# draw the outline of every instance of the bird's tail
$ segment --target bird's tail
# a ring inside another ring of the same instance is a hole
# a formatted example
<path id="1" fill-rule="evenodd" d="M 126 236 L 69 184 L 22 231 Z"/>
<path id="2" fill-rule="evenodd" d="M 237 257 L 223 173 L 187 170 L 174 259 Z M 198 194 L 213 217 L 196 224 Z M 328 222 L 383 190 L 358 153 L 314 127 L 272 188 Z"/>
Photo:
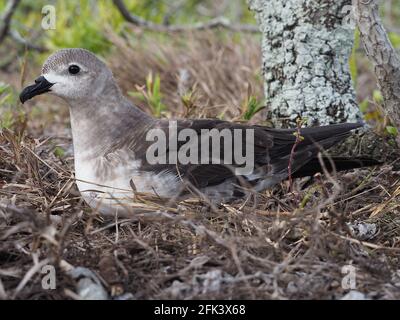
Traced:
<path id="1" fill-rule="evenodd" d="M 364 167 L 368 167 L 375 166 L 383 164 L 382 163 L 373 159 L 365 157 L 352 158 L 340 157 L 334 157 L 328 158 L 322 156 L 323 166 L 318 158 L 314 158 L 308 162 L 297 171 L 292 174 L 293 178 L 297 178 L 309 176 L 312 176 L 317 173 L 323 173 L 324 169 L 331 173 L 333 170 L 340 171 L 344 171 Z"/>

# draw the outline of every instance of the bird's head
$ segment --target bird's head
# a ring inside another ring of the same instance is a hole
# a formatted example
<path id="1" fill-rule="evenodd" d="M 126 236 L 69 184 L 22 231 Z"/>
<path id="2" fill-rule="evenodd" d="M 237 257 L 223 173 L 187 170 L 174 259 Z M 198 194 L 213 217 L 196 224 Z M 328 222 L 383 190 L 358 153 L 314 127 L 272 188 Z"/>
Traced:
<path id="1" fill-rule="evenodd" d="M 34 84 L 27 87 L 20 93 L 20 99 L 22 103 L 38 95 L 48 92 L 62 98 L 68 102 L 77 101 L 88 99 L 98 96 L 105 92 L 109 86 L 114 86 L 114 82 L 112 74 L 105 64 L 92 53 L 84 49 L 77 48 L 75 49 L 63 49 L 56 52 L 47 59 L 43 66 L 41 76 L 36 79 Z"/>

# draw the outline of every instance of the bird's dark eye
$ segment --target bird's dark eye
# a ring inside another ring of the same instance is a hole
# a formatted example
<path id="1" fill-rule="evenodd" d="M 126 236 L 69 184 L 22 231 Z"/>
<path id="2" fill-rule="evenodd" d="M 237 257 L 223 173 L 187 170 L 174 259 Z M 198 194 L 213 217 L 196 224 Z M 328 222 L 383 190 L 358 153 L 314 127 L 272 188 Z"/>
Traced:
<path id="1" fill-rule="evenodd" d="M 70 65 L 68 69 L 69 73 L 74 75 L 79 73 L 80 71 L 80 67 L 76 65 Z"/>

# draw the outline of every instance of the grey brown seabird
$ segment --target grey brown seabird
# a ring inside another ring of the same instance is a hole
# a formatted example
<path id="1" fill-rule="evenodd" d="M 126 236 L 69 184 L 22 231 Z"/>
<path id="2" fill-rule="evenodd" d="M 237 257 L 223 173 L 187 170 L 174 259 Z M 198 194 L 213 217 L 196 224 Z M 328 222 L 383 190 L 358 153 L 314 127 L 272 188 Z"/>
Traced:
<path id="1" fill-rule="evenodd" d="M 69 104 L 73 139 L 77 185 L 83 197 L 90 206 L 97 209 L 104 214 L 113 214 L 117 211 L 125 211 L 133 197 L 134 192 L 151 193 L 164 198 L 184 197 L 196 190 L 216 201 L 225 201 L 245 195 L 250 190 L 260 192 L 288 178 L 290 165 L 293 177 L 311 176 L 322 170 L 317 156 L 320 149 L 328 149 L 348 136 L 352 130 L 363 125 L 351 123 L 301 129 L 302 139 L 291 156 L 293 146 L 296 140 L 295 130 L 273 129 L 262 126 L 252 126 L 213 119 L 177 120 L 177 132 L 190 128 L 199 136 L 204 129 L 226 130 L 231 133 L 237 130 L 252 130 L 255 138 L 251 141 L 254 152 L 254 171 L 238 176 L 234 169 L 242 165 L 234 162 L 227 164 L 223 162 L 224 148 L 220 150 L 220 163 L 189 164 L 150 164 L 146 157 L 146 152 L 154 141 L 147 141 L 146 136 L 150 129 L 159 129 L 169 135 L 170 120 L 156 119 L 143 112 L 124 97 L 108 67 L 92 53 L 83 49 L 63 49 L 51 55 L 44 64 L 41 76 L 35 80 L 35 84 L 27 87 L 21 92 L 20 99 L 22 103 L 40 94 L 51 93 L 65 100 Z M 337 171 L 378 164 L 368 159 L 354 159 L 333 158 Z M 245 146 L 251 142 L 245 139 L 231 144 L 232 149 Z M 185 145 L 185 141 L 177 141 L 177 151 Z M 166 148 L 167 159 L 171 150 Z"/>

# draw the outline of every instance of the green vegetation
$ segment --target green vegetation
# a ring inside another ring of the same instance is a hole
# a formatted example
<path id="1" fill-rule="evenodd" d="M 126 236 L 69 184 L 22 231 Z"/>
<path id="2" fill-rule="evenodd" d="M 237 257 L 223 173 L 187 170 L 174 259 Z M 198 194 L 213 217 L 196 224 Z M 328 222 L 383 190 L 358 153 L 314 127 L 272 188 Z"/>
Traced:
<path id="1" fill-rule="evenodd" d="M 67 47 L 82 47 L 99 54 L 107 54 L 111 47 L 107 37 L 107 29 L 120 34 L 126 29 L 127 25 L 120 13 L 112 4 L 111 0 L 104 1 L 90 0 L 39 0 L 35 1 L 22 1 L 13 19 L 13 27 L 23 36 L 29 38 L 38 31 L 43 17 L 42 8 L 47 5 L 55 5 L 56 13 L 56 30 L 42 30 L 42 37 L 38 40 L 51 50 Z M 211 18 L 206 14 L 215 12 L 213 1 L 207 0 L 168 1 L 152 0 L 143 1 L 138 0 L 125 1 L 126 7 L 134 14 L 155 23 L 182 24 L 188 24 L 201 21 L 206 21 Z M 226 8 L 224 15 L 231 19 L 235 19 L 238 13 L 234 11 L 240 10 L 239 20 L 244 23 L 254 23 L 253 15 L 247 10 L 246 1 L 240 1 L 242 8 L 237 8 L 233 5 Z M 7 0 L 0 0 L 0 10 L 4 9 Z"/>
<path id="2" fill-rule="evenodd" d="M 243 120 L 251 120 L 255 114 L 256 114 L 260 111 L 265 108 L 262 103 L 263 102 L 258 101 L 256 97 L 252 95 L 250 95 L 246 100 L 243 106 L 243 112 L 242 116 Z"/>
<path id="3" fill-rule="evenodd" d="M 152 73 L 149 73 L 146 79 L 146 86 L 144 87 L 136 86 L 137 92 L 129 92 L 130 96 L 138 98 L 143 101 L 147 103 L 150 107 L 154 116 L 157 117 L 161 117 L 163 110 L 164 112 L 167 108 L 162 102 L 162 95 L 160 89 L 160 76 L 157 74 L 154 78 Z"/>
<path id="4" fill-rule="evenodd" d="M 14 123 L 15 119 L 15 115 L 16 109 L 13 107 L 16 103 L 16 95 L 11 86 L 7 84 L 0 82 L 0 129 L 7 128 L 11 128 Z"/>

